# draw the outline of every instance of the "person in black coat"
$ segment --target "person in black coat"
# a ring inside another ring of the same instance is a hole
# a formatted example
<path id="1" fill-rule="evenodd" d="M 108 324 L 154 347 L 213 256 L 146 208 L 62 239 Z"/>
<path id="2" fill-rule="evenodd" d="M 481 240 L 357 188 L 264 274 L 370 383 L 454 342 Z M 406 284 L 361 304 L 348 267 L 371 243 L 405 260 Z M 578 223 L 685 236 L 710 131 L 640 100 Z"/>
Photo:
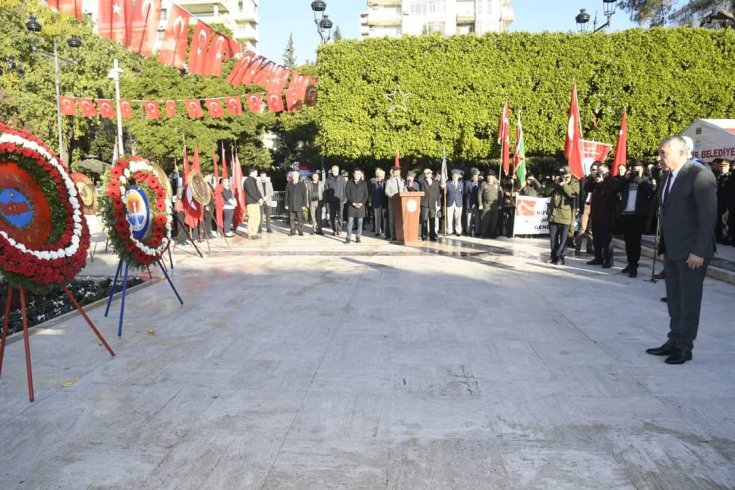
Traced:
<path id="1" fill-rule="evenodd" d="M 649 208 L 650 201 L 655 192 L 652 184 L 642 176 L 644 169 L 642 163 L 636 162 L 625 175 L 620 191 L 622 198 L 619 202 L 619 210 L 621 226 L 626 246 L 627 265 L 621 272 L 628 273 L 631 278 L 637 277 L 638 264 L 641 254 L 641 241 Z"/>
<path id="2" fill-rule="evenodd" d="M 356 243 L 360 243 L 363 225 L 363 221 L 366 215 L 366 208 L 370 195 L 367 184 L 363 179 L 363 172 L 356 168 L 353 173 L 353 180 L 348 181 L 345 187 L 345 195 L 347 206 L 347 214 L 348 218 L 347 233 L 345 244 L 349 244 L 355 219 L 357 220 L 357 228 Z"/>
<path id="3" fill-rule="evenodd" d="M 386 183 L 385 176 L 385 171 L 378 167 L 375 172 L 375 178 L 371 180 L 370 193 L 370 203 L 373 210 L 373 230 L 376 236 L 381 236 L 386 234 L 386 217 L 388 209 L 388 199 L 385 192 Z"/>
<path id="4" fill-rule="evenodd" d="M 612 232 L 616 216 L 617 201 L 620 184 L 618 179 L 610 174 L 608 165 L 604 164 L 598 165 L 598 175 L 593 179 L 588 179 L 584 187 L 585 192 L 592 193 L 590 215 L 595 258 L 586 264 L 591 265 L 601 265 L 605 268 L 611 268 L 613 264 L 612 247 Z"/>
<path id="5" fill-rule="evenodd" d="M 334 165 L 331 170 L 331 174 L 325 182 L 324 195 L 325 204 L 329 204 L 329 215 L 332 229 L 335 236 L 340 236 L 342 231 L 343 210 L 345 186 L 345 180 L 340 174 L 339 166 Z"/>
<path id="6" fill-rule="evenodd" d="M 424 194 L 421 199 L 421 236 L 422 240 L 430 239 L 432 241 L 437 241 L 436 225 L 436 220 L 437 210 L 441 201 L 441 196 L 440 185 L 437 179 L 433 178 L 433 170 L 426 168 L 419 180 L 421 190 Z"/>
<path id="7" fill-rule="evenodd" d="M 290 231 L 289 236 L 295 235 L 297 230 L 300 236 L 303 236 L 303 210 L 306 209 L 308 203 L 307 198 L 307 192 L 305 184 L 299 180 L 299 171 L 292 171 L 286 187 L 285 206 L 289 213 Z"/>

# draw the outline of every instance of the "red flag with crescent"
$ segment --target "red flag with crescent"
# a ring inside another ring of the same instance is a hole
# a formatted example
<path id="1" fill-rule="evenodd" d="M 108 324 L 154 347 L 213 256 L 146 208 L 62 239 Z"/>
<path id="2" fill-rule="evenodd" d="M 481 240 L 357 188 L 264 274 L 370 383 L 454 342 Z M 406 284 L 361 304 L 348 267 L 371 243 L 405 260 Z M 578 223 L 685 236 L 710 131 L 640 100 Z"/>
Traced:
<path id="1" fill-rule="evenodd" d="M 627 107 L 624 111 L 620 129 L 616 146 L 615 155 L 612 167 L 612 175 L 617 177 L 619 168 L 622 165 L 627 165 Z"/>
<path id="2" fill-rule="evenodd" d="M 205 101 L 209 114 L 211 118 L 220 118 L 224 116 L 224 111 L 222 105 L 221 99 L 206 99 Z"/>
<path id="3" fill-rule="evenodd" d="M 237 87 L 243 83 L 243 80 L 254 61 L 262 59 L 262 56 L 257 55 L 254 51 L 247 51 L 240 57 L 227 78 L 227 82 L 233 86 Z"/>
<path id="4" fill-rule="evenodd" d="M 185 104 L 188 114 L 190 118 L 203 118 L 203 111 L 199 99 L 185 99 Z"/>
<path id="5" fill-rule="evenodd" d="M 97 112 L 96 107 L 93 100 L 88 98 L 78 98 L 77 102 L 79 106 L 82 117 L 97 117 Z"/>
<path id="6" fill-rule="evenodd" d="M 62 115 L 73 116 L 77 115 L 77 110 L 74 97 L 59 96 L 59 103 L 60 111 Z"/>
<path id="7" fill-rule="evenodd" d="M 229 113 L 233 116 L 237 116 L 242 114 L 242 105 L 241 101 L 239 97 L 225 97 L 225 104 Z"/>
<path id="8" fill-rule="evenodd" d="M 259 72 L 262 66 L 272 62 L 261 56 L 256 57 L 258 58 L 253 59 L 242 77 L 241 84 L 247 86 L 255 83 L 254 80 L 255 77 Z"/>
<path id="9" fill-rule="evenodd" d="M 565 154 L 572 174 L 579 179 L 584 177 L 582 146 L 582 137 L 580 116 L 577 96 L 576 83 L 573 83 L 565 145 Z"/>
<path id="10" fill-rule="evenodd" d="M 279 112 L 283 112 L 284 109 L 282 97 L 280 93 L 268 93 L 267 96 L 267 101 L 268 107 L 270 112 L 278 113 Z"/>
<path id="11" fill-rule="evenodd" d="M 132 108 L 131 103 L 129 99 L 119 99 L 120 108 L 121 116 L 124 119 L 128 119 L 133 116 L 132 115 Z"/>
<path id="12" fill-rule="evenodd" d="M 115 116 L 115 111 L 113 101 L 108 99 L 97 99 L 97 105 L 101 117 L 110 119 Z"/>
<path id="13" fill-rule="evenodd" d="M 262 94 L 258 93 L 252 93 L 246 95 L 247 103 L 250 111 L 256 113 L 262 112 L 263 106 Z"/>
<path id="14" fill-rule="evenodd" d="M 176 115 L 176 100 L 170 99 L 169 99 L 165 101 L 165 103 L 166 113 L 168 117 L 172 117 Z"/>
<path id="15" fill-rule="evenodd" d="M 146 119 L 150 120 L 159 119 L 161 116 L 158 101 L 154 100 L 144 100 L 143 103 L 146 115 Z"/>
<path id="16" fill-rule="evenodd" d="M 206 57 L 211 37 L 211 28 L 203 22 L 199 21 L 196 25 L 191 42 L 189 57 L 188 70 L 190 74 L 196 74 L 201 75 L 205 73 Z"/>
<path id="17" fill-rule="evenodd" d="M 221 33 L 216 33 L 213 38 L 210 46 L 207 52 L 204 69 L 204 74 L 220 77 L 222 74 L 222 63 L 228 61 L 233 54 L 230 48 L 229 38 Z"/>
<path id="18" fill-rule="evenodd" d="M 189 23 L 191 16 L 187 11 L 172 3 L 168 13 L 168 22 L 159 56 L 159 62 L 179 68 L 183 68 L 186 58 L 186 52 L 188 41 Z"/>
<path id="19" fill-rule="evenodd" d="M 233 186 L 232 184 L 233 197 L 235 197 L 237 204 L 234 212 L 233 213 L 233 229 L 237 230 L 239 224 L 243 222 L 246 215 L 247 211 L 243 186 L 243 175 L 239 159 L 236 153 L 231 157 L 232 166 Z"/>
<path id="20" fill-rule="evenodd" d="M 74 16 L 77 20 L 82 21 L 82 0 L 48 0 L 48 7 L 55 10 L 60 13 Z"/>
<path id="21" fill-rule="evenodd" d="M 144 56 L 151 56 L 154 45 L 157 37 L 158 29 L 161 13 L 161 0 L 136 0 L 134 5 L 129 5 L 126 7 L 129 18 L 129 39 L 126 46 Z"/>
<path id="22" fill-rule="evenodd" d="M 128 25 L 126 13 L 126 6 L 127 2 L 123 0 L 99 0 L 98 6 L 99 10 L 98 17 L 98 36 L 106 38 L 124 44 L 128 38 Z"/>

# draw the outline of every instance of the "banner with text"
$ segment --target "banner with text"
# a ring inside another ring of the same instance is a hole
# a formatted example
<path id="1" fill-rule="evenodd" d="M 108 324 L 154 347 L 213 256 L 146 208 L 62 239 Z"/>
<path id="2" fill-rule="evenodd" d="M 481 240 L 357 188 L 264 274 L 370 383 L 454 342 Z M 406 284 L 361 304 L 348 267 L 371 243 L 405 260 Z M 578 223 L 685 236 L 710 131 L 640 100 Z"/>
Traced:
<path id="1" fill-rule="evenodd" d="M 549 233 L 548 216 L 547 210 L 550 199 L 525 196 L 516 196 L 516 203 L 513 235 L 543 235 Z"/>

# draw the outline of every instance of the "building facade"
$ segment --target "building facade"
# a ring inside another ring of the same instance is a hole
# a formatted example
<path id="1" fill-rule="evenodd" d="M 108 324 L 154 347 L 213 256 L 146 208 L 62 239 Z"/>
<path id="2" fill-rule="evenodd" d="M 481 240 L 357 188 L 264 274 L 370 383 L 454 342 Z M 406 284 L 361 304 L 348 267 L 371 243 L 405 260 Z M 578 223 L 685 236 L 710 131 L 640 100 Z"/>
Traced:
<path id="1" fill-rule="evenodd" d="M 735 0 L 693 0 L 686 3 L 669 16 L 669 21 L 675 24 L 696 27 L 716 28 L 725 25 L 733 25 L 733 14 L 735 14 Z"/>
<path id="2" fill-rule="evenodd" d="M 510 0 L 367 0 L 367 12 L 361 13 L 361 34 L 363 38 L 382 37 L 396 37 L 404 35 L 416 35 L 432 33 L 447 35 L 475 33 L 482 34 L 489 32 L 506 32 L 514 19 L 514 13 Z"/>

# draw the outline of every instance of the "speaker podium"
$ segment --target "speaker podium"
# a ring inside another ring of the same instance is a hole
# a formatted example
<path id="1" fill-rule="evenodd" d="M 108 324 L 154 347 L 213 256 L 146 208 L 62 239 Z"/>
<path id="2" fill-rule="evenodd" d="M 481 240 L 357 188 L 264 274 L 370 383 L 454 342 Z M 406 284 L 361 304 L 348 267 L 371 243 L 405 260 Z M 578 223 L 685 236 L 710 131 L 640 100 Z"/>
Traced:
<path id="1" fill-rule="evenodd" d="M 421 198 L 424 196 L 424 192 L 401 192 L 392 197 L 394 206 L 396 211 L 395 214 L 396 237 L 397 241 L 406 244 L 418 243 L 419 239 L 420 207 Z"/>

